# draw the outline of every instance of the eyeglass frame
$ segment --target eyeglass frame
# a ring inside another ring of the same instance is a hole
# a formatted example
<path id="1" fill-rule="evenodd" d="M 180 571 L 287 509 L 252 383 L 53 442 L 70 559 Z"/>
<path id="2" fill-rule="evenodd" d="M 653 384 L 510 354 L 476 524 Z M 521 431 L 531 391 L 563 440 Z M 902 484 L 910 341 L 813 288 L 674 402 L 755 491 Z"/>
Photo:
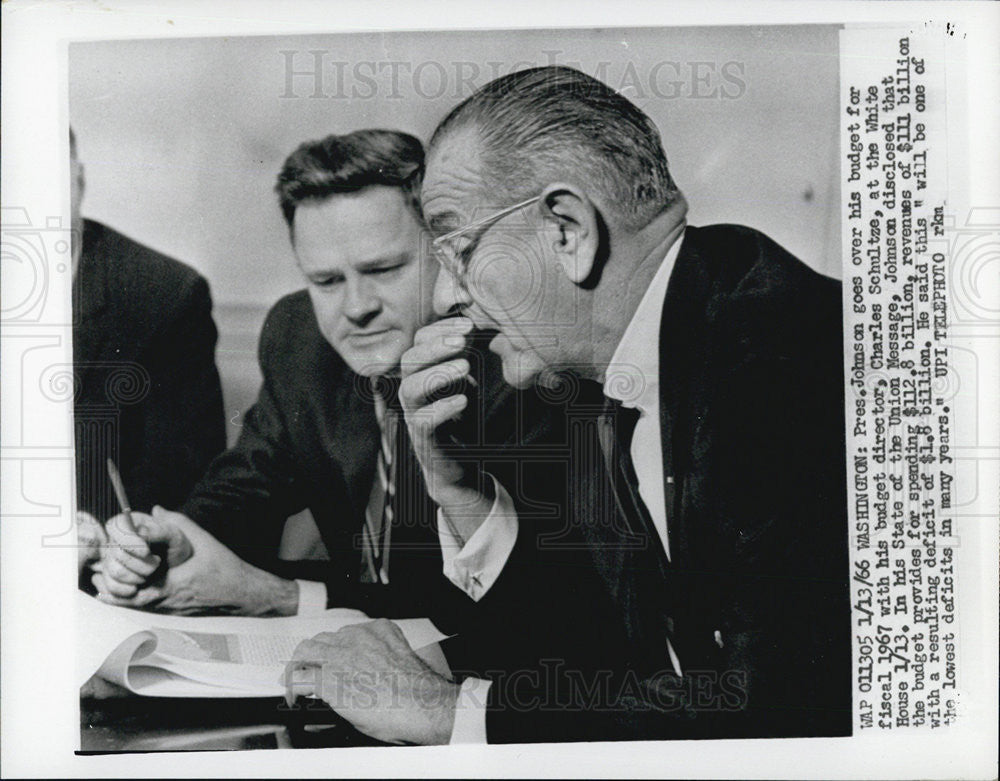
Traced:
<path id="1" fill-rule="evenodd" d="M 478 228 L 485 227 L 479 238 L 495 223 L 507 216 L 540 200 L 543 196 L 540 194 L 520 202 L 433 239 L 431 243 L 435 257 L 443 269 L 454 277 L 464 288 L 467 275 L 467 264 L 462 262 L 458 257 L 458 252 L 446 244 L 451 240 Z"/>

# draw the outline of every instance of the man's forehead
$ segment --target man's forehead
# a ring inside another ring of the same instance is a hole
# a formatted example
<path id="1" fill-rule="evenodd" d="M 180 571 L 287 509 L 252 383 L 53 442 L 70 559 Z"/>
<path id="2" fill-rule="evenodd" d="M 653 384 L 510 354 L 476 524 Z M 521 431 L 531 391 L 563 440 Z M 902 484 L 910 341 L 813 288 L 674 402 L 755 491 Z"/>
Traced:
<path id="1" fill-rule="evenodd" d="M 421 200 L 424 213 L 432 230 L 445 226 L 446 222 L 467 217 L 469 212 L 478 208 L 485 195 L 478 138 L 471 129 L 463 129 L 448 134 L 433 147 L 428 158 L 421 193 Z"/>
<path id="2" fill-rule="evenodd" d="M 292 227 L 293 247 L 301 265 L 327 268 L 370 265 L 412 254 L 419 245 L 419 224 L 398 190 L 387 188 L 380 190 L 373 188 L 350 195 L 339 195 L 320 200 L 305 201 L 297 207 Z"/>
<path id="3" fill-rule="evenodd" d="M 428 171 L 438 166 L 450 166 L 464 163 L 478 165 L 480 154 L 479 132 L 472 126 L 465 126 L 457 129 L 446 131 L 444 135 L 436 141 L 428 151 L 427 160 Z"/>

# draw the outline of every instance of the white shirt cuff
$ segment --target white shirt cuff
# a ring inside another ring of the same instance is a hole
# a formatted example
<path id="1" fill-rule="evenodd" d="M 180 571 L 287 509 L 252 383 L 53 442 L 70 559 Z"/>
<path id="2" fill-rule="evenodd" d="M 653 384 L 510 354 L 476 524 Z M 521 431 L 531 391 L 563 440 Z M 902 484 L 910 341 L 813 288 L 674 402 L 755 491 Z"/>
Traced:
<path id="1" fill-rule="evenodd" d="M 324 583 L 296 579 L 299 589 L 299 597 L 297 615 L 313 615 L 323 612 L 327 609 L 327 589 Z"/>
<path id="2" fill-rule="evenodd" d="M 479 601 L 492 586 L 502 571 L 516 542 L 518 530 L 518 520 L 513 502 L 509 494 L 491 475 L 495 489 L 495 501 L 485 521 L 464 545 L 451 531 L 441 509 L 438 510 L 438 530 L 443 560 L 443 573 L 450 581 L 475 601 Z"/>
<path id="3" fill-rule="evenodd" d="M 463 681 L 456 705 L 455 718 L 449 744 L 487 744 L 486 723 L 487 702 L 491 681 L 475 678 L 468 678 Z"/>

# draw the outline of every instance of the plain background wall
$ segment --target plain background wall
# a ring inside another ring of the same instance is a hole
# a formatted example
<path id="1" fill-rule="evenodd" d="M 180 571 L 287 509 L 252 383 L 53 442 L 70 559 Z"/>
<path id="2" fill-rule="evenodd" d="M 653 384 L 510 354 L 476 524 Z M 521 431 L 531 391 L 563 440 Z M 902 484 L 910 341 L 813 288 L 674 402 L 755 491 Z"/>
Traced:
<path id="1" fill-rule="evenodd" d="M 836 26 L 409 33 L 233 38 L 201 38 L 73 43 L 69 55 L 70 115 L 88 177 L 83 212 L 199 269 L 211 283 L 220 333 L 218 361 L 223 377 L 231 441 L 259 383 L 255 359 L 257 334 L 267 308 L 282 294 L 302 287 L 273 192 L 274 178 L 285 157 L 302 141 L 365 127 L 397 128 L 427 139 L 437 122 L 455 103 L 498 73 L 554 62 L 576 66 L 620 89 L 657 121 L 676 180 L 689 198 L 691 224 L 738 221 L 763 230 L 815 268 L 839 277 L 838 168 L 838 51 Z M 314 75 L 318 56 L 322 75 Z"/>

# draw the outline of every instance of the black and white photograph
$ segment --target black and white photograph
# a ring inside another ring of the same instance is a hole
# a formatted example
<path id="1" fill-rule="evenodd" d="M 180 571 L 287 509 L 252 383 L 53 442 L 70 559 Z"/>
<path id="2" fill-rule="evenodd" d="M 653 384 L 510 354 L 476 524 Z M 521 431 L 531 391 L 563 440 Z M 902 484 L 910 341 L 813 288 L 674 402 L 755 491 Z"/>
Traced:
<path id="1" fill-rule="evenodd" d="M 997 370 L 1000 197 L 965 133 L 982 95 L 967 87 L 974 54 L 989 57 L 999 18 L 964 7 L 954 24 L 906 2 L 897 19 L 763 12 L 755 18 L 651 12 L 636 21 L 586 6 L 579 20 L 457 15 L 339 18 L 334 5 L 302 4 L 285 17 L 259 4 L 63 4 L 44 67 L 53 107 L 4 135 L 3 305 L 4 371 L 4 752 L 50 717 L 60 750 L 17 759 L 20 774 L 271 774 L 913 777 L 995 777 Z M 34 88 L 11 75 L 39 27 L 30 4 L 5 4 L 4 108 L 25 103 Z M 11 725 L 38 686 L 52 692 L 52 713 Z M 27 151 L 36 133 L 47 179 L 33 182 Z M 16 634 L 22 624 L 55 641 L 36 653 Z M 42 607 L 57 590 L 61 623 Z"/>

